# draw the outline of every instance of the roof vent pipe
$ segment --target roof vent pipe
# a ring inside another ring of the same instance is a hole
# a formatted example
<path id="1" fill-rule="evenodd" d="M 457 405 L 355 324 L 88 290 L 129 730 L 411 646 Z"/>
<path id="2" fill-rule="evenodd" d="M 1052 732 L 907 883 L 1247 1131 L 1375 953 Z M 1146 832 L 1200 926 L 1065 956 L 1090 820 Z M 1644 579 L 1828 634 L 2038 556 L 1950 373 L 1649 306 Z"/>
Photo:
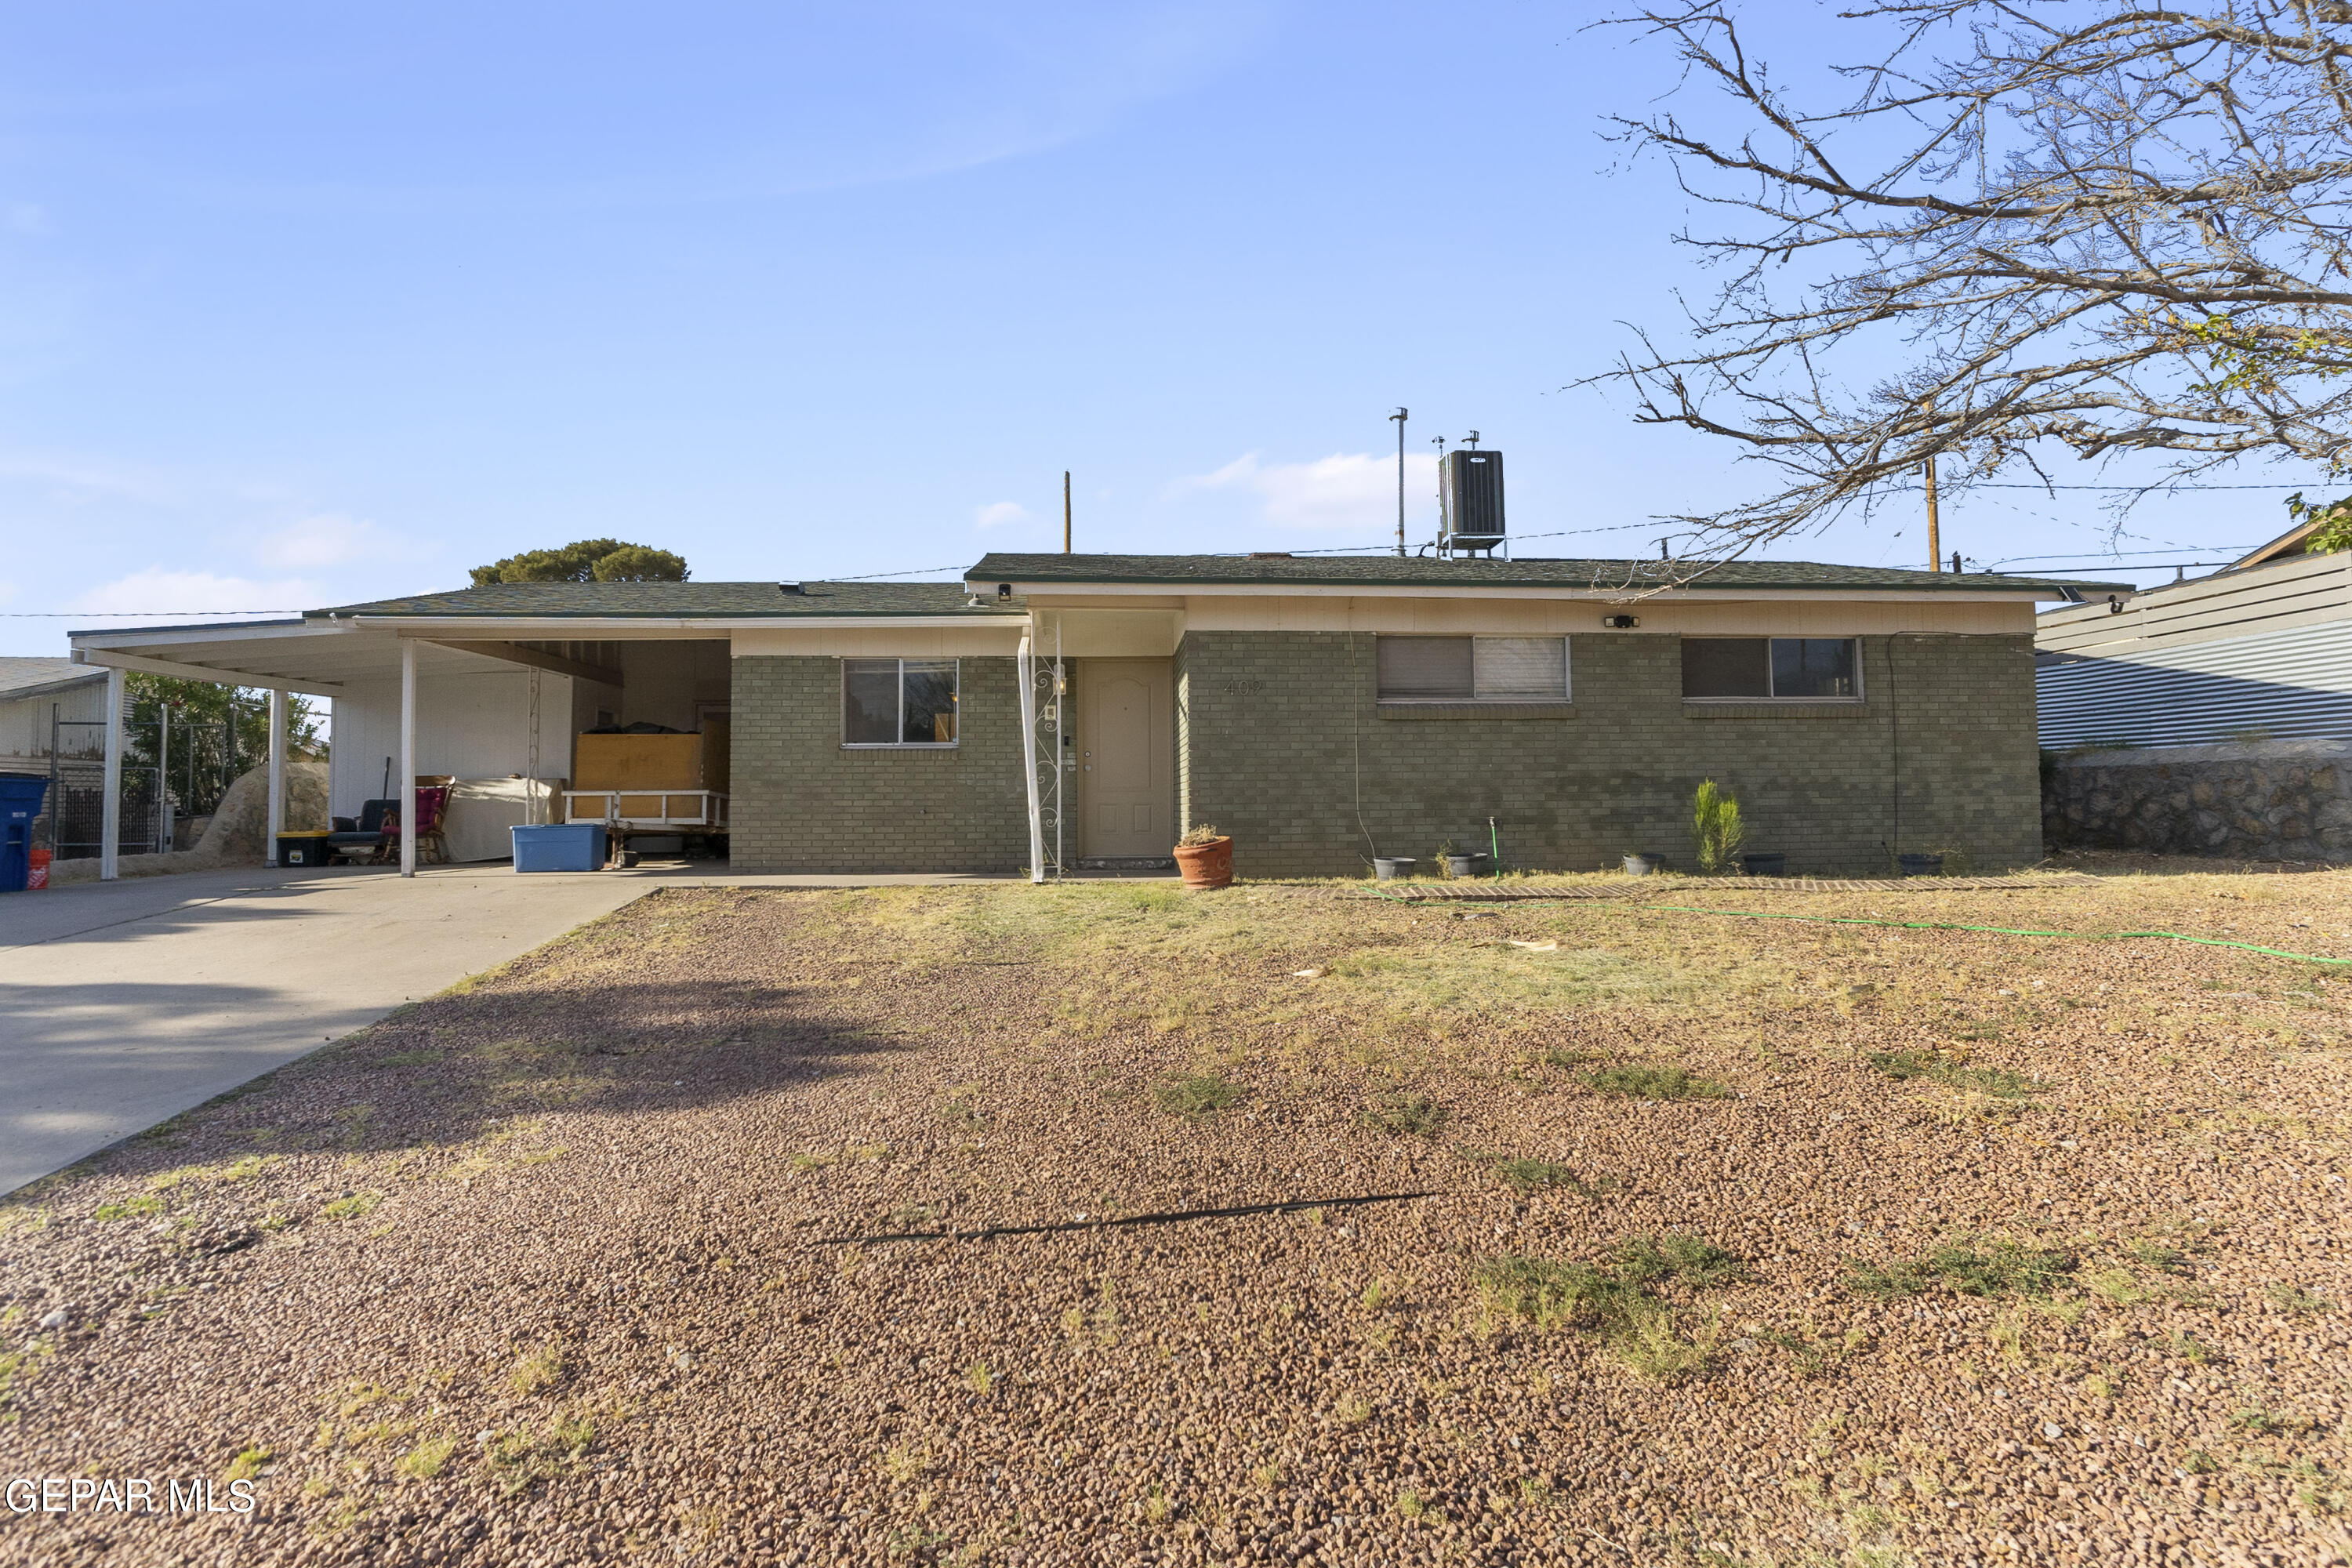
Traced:
<path id="1" fill-rule="evenodd" d="M 781 594 L 799 595 L 805 593 L 804 585 L 799 582 L 784 582 L 778 584 Z"/>

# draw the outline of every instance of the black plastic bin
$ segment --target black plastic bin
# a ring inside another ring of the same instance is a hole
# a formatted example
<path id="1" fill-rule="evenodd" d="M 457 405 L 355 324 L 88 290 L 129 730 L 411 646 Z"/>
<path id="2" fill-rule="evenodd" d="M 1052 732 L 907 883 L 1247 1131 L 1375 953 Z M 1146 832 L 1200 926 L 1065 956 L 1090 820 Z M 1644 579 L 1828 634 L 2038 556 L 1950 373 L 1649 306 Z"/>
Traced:
<path id="1" fill-rule="evenodd" d="M 331 863 L 335 855 L 327 832 L 283 833 L 277 837 L 275 864 L 280 868 L 317 867 Z"/>

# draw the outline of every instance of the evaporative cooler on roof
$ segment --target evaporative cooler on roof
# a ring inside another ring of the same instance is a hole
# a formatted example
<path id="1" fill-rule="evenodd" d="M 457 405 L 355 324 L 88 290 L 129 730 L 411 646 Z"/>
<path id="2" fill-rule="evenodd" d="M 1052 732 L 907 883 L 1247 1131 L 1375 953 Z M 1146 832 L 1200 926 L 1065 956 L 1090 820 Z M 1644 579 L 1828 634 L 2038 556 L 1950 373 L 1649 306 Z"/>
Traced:
<path id="1" fill-rule="evenodd" d="M 1506 539 L 1502 454 L 1494 450 L 1458 448 L 1444 454 L 1440 463 L 1441 542 L 1448 551 L 1491 551 Z"/>

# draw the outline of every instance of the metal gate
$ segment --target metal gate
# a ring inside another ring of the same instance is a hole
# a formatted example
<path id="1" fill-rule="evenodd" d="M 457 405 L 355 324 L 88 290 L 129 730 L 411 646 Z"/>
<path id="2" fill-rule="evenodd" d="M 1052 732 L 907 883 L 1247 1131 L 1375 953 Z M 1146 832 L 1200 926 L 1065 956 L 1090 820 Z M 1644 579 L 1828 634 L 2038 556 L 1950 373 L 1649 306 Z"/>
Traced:
<path id="1" fill-rule="evenodd" d="M 52 720 L 51 788 L 46 805 L 48 847 L 57 859 L 94 858 L 102 853 L 105 721 Z M 160 769 L 125 765 L 121 771 L 119 834 L 120 852 L 132 854 L 168 851 Z"/>

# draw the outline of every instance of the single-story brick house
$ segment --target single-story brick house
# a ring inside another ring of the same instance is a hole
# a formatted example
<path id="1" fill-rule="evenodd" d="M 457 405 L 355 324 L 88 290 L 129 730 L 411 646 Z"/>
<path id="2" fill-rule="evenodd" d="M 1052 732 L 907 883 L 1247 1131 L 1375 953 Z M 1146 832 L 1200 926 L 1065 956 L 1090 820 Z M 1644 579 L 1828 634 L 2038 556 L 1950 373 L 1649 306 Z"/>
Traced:
<path id="1" fill-rule="evenodd" d="M 348 815 L 394 774 L 568 776 L 573 734 L 602 724 L 728 725 L 731 857 L 740 869 L 995 871 L 1162 859 L 1186 826 L 1210 822 L 1234 835 L 1242 876 L 1358 875 L 1370 857 L 1500 847 L 1510 866 L 1581 870 L 1643 848 L 1686 856 L 1691 793 L 1707 776 L 1730 785 L 1747 810 L 1750 848 L 1786 852 L 1791 872 L 1864 873 L 1899 849 L 1956 852 L 1979 869 L 2018 866 L 2041 857 L 2032 655 L 2035 603 L 2130 590 L 2019 577 L 1742 560 L 1668 585 L 1643 562 L 1373 556 L 989 554 L 958 584 L 742 583 L 505 584 L 347 605 L 290 621 L 72 634 L 84 661 L 315 692 L 334 699 L 333 811 Z"/>

